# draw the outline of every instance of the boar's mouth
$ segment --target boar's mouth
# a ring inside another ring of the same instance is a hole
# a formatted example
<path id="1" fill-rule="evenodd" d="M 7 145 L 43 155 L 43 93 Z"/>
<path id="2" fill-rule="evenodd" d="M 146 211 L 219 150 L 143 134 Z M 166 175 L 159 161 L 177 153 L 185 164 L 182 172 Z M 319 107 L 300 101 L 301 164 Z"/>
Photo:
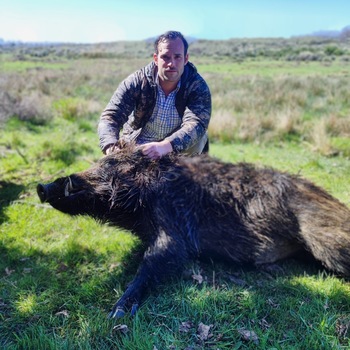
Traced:
<path id="1" fill-rule="evenodd" d="M 84 194 L 87 190 L 73 183 L 71 177 L 67 177 L 63 183 L 59 183 L 55 182 L 44 185 L 45 184 L 38 184 L 37 189 L 37 193 L 42 203 L 43 202 L 53 203 L 61 200 L 70 199 L 73 197 Z"/>

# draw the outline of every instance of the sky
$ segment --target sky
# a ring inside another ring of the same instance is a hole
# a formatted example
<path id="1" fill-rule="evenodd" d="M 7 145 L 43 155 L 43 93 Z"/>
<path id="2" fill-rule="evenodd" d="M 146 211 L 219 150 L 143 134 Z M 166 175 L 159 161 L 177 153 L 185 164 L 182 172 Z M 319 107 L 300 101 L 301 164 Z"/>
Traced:
<path id="1" fill-rule="evenodd" d="M 0 0 L 0 38 L 7 41 L 40 42 L 91 43 L 127 40 L 142 40 L 154 37 L 168 30 L 179 30 L 187 37 L 212 40 L 222 40 L 233 38 L 289 37 L 313 33 L 322 30 L 340 30 L 350 24 L 350 0 L 182 0 L 158 1 L 152 0 Z"/>

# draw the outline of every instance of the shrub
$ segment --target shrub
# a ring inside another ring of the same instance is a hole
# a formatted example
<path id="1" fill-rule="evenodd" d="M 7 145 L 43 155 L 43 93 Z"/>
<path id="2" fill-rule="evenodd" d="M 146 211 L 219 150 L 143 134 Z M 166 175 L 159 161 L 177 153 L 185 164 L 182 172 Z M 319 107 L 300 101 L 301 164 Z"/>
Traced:
<path id="1" fill-rule="evenodd" d="M 82 100 L 78 98 L 74 98 L 68 97 L 70 98 L 64 98 L 53 102 L 53 108 L 57 116 L 66 120 L 70 120 L 73 121 L 78 119 L 85 115 L 85 106 L 83 100 Z"/>
<path id="2" fill-rule="evenodd" d="M 315 121 L 311 130 L 310 129 L 309 137 L 313 150 L 316 151 L 321 154 L 327 156 L 332 154 L 333 150 L 331 144 L 330 138 L 327 132 L 327 124 L 325 119 L 323 119 L 319 121 Z"/>
<path id="3" fill-rule="evenodd" d="M 339 46 L 332 45 L 331 46 L 327 46 L 325 49 L 325 54 L 329 56 L 335 55 L 336 56 L 340 56 L 346 53 L 345 52 L 345 51 L 338 47 Z"/>
<path id="4" fill-rule="evenodd" d="M 2 124 L 13 114 L 14 108 L 16 101 L 7 91 L 1 91 L 0 94 L 0 124 Z"/>
<path id="5" fill-rule="evenodd" d="M 41 95 L 37 92 L 34 92 L 29 95 L 24 96 L 14 107 L 14 114 L 21 120 L 29 121 L 35 124 L 44 124 L 53 119 L 52 117 L 47 98 Z"/>

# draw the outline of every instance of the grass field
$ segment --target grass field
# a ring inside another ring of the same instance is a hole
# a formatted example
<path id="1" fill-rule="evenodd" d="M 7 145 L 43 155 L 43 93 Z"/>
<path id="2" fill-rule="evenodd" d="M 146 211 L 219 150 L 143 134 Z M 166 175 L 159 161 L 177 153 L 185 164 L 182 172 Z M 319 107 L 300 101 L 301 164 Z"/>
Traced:
<path id="1" fill-rule="evenodd" d="M 2 66 L 1 86 L 17 100 L 11 105 L 13 115 L 2 122 L 0 149 L 0 348 L 5 349 L 125 349 L 131 350 L 200 349 L 350 349 L 350 281 L 334 276 L 317 265 L 291 259 L 281 263 L 278 271 L 260 271 L 244 266 L 227 266 L 216 262 L 208 263 L 194 262 L 187 267 L 184 276 L 165 285 L 150 294 L 136 316 L 111 321 L 106 318 L 109 309 L 122 293 L 137 268 L 140 242 L 128 232 L 100 225 L 88 218 L 71 218 L 39 203 L 35 190 L 36 184 L 85 169 L 100 158 L 96 128 L 99 113 L 116 87 L 117 82 L 146 60 L 117 61 L 103 58 L 94 60 L 83 59 L 45 64 L 26 62 L 27 66 L 13 60 Z M 214 107 L 211 129 L 211 154 L 226 161 L 247 161 L 299 174 L 314 181 L 350 207 L 350 159 L 349 126 L 350 110 L 348 74 L 348 63 L 335 62 L 327 65 L 321 62 L 302 63 L 261 60 L 241 62 L 198 57 L 198 68 L 208 81 L 212 90 Z"/>

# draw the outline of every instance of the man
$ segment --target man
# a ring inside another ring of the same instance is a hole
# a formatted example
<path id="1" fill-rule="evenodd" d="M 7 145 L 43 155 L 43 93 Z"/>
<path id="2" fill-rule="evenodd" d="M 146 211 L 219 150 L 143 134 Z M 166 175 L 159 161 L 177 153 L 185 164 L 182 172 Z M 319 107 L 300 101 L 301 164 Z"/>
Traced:
<path id="1" fill-rule="evenodd" d="M 207 145 L 207 131 L 211 113 L 211 97 L 209 89 L 205 81 L 198 73 L 194 65 L 188 61 L 188 43 L 180 32 L 170 31 L 159 36 L 155 42 L 155 52 L 151 63 L 126 78 L 118 87 L 107 106 L 101 115 L 98 127 L 98 132 L 102 151 L 107 154 L 114 150 L 122 129 L 121 140 L 128 142 L 134 142 L 141 147 L 143 153 L 152 159 L 157 159 L 171 152 L 191 154 L 200 154 Z"/>

